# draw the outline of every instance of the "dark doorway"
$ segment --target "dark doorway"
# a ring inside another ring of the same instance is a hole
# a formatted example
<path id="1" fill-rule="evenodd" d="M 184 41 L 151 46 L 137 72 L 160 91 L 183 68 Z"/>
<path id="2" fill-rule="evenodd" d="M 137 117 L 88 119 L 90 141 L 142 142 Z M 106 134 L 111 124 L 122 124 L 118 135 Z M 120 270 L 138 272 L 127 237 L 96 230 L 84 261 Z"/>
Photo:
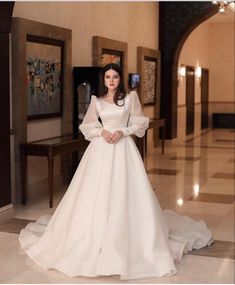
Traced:
<path id="1" fill-rule="evenodd" d="M 205 68 L 202 68 L 201 85 L 201 129 L 209 128 L 208 127 L 208 107 L 209 81 L 209 70 Z"/>
<path id="2" fill-rule="evenodd" d="M 9 56 L 9 36 L 11 29 L 11 21 L 14 4 L 14 2 L 0 2 L 0 44 L 1 48 L 0 53 L 0 64 L 2 72 L 1 76 L 0 91 L 1 104 L 0 105 L 0 128 L 1 132 L 0 147 L 0 208 L 7 205 L 11 203 L 11 176 L 10 153 L 10 82 L 9 63 L 10 65 Z"/>
<path id="3" fill-rule="evenodd" d="M 194 114 L 195 90 L 195 76 L 194 67 L 190 66 L 186 66 L 186 135 L 188 135 L 194 133 Z"/>

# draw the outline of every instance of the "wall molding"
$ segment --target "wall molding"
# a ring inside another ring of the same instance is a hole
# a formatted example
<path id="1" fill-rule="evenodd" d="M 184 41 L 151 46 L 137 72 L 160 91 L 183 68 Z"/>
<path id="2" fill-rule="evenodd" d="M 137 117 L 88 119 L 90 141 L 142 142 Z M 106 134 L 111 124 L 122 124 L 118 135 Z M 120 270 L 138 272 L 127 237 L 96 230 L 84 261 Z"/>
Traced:
<path id="1" fill-rule="evenodd" d="M 0 213 L 2 213 L 3 212 L 11 209 L 14 208 L 13 204 L 9 204 L 0 208 Z"/>

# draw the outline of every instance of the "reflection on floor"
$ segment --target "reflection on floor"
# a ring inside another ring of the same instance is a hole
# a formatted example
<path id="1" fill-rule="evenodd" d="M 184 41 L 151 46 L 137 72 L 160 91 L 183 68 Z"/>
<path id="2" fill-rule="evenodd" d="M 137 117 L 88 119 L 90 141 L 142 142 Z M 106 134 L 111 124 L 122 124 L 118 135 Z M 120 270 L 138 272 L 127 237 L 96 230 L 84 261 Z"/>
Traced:
<path id="1" fill-rule="evenodd" d="M 215 242 L 212 246 L 196 251 L 184 256 L 182 262 L 177 265 L 178 273 L 172 277 L 168 277 L 137 281 L 135 280 L 128 282 L 129 283 L 234 283 L 234 178 L 234 131 L 228 130 L 213 130 L 195 138 L 190 138 L 184 143 L 179 144 L 170 142 L 166 144 L 165 154 L 161 155 L 161 149 L 148 147 L 148 153 L 145 163 L 146 169 L 151 183 L 162 207 L 172 209 L 182 214 L 198 220 L 203 219 L 213 232 Z M 17 240 L 20 230 L 28 223 L 45 214 L 52 214 L 64 194 L 67 187 L 58 185 L 55 196 L 53 209 L 48 208 L 47 188 L 45 184 L 45 194 L 39 195 L 32 195 L 26 206 L 16 205 L 13 209 L 0 213 L 0 283 L 111 283 L 127 283 L 121 281 L 117 275 L 107 277 L 91 278 L 80 277 L 70 278 L 55 270 L 45 271 L 29 259 L 22 250 Z M 32 186 L 31 191 L 35 191 Z"/>

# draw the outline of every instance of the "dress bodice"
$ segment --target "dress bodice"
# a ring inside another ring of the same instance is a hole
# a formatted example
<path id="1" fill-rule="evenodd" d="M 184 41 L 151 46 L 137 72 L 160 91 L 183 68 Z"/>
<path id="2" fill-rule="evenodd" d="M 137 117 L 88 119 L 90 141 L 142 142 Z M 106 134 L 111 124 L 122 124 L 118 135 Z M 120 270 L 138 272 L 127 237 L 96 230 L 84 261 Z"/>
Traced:
<path id="1" fill-rule="evenodd" d="M 114 103 L 109 103 L 107 102 L 102 98 L 97 99 L 97 108 L 100 119 L 101 117 L 102 124 L 104 129 L 110 130 L 127 127 L 129 117 L 130 113 L 130 97 L 129 93 L 125 98 L 125 99 L 119 102 L 123 106 L 118 106 Z M 124 100 L 124 105 L 123 103 Z"/>
<path id="2" fill-rule="evenodd" d="M 123 100 L 120 100 L 120 107 L 114 103 L 109 103 L 105 101 L 102 97 L 98 99 L 94 94 L 91 98 L 91 102 L 88 109 L 86 114 L 82 123 L 79 127 L 86 139 L 91 141 L 95 137 L 100 137 L 103 129 L 113 132 L 119 130 L 123 132 L 124 136 L 128 136 L 134 134 L 139 137 L 143 137 L 147 128 L 149 124 L 149 118 L 145 117 L 143 113 L 141 105 L 139 100 L 138 95 L 135 91 L 131 91 Z M 102 124 L 98 120 L 100 117 Z"/>

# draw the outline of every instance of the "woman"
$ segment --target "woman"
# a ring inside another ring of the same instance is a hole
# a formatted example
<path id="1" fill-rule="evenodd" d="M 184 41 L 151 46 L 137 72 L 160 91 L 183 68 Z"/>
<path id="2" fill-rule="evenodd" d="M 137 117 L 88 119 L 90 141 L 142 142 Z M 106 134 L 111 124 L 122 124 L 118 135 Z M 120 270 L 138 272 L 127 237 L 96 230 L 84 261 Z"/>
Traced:
<path id="1" fill-rule="evenodd" d="M 93 277 L 97 276 L 118 274 L 122 280 L 142 278 L 159 277 L 176 273 L 175 262 L 181 260 L 182 254 L 194 248 L 200 248 L 210 244 L 212 240 L 212 235 L 203 221 L 196 222 L 186 217 L 180 216 L 169 210 L 162 211 L 149 181 L 140 155 L 131 135 L 143 137 L 150 121 L 144 115 L 136 92 L 126 94 L 121 70 L 118 65 L 108 64 L 103 69 L 104 92 L 100 98 L 92 96 L 90 105 L 80 128 L 86 139 L 91 141 L 76 171 L 67 191 L 51 219 L 47 216 L 39 218 L 36 223 L 29 224 L 21 233 L 19 239 L 22 246 L 28 255 L 37 263 L 46 269 L 54 268 L 70 276 L 76 276 L 80 275 Z"/>

